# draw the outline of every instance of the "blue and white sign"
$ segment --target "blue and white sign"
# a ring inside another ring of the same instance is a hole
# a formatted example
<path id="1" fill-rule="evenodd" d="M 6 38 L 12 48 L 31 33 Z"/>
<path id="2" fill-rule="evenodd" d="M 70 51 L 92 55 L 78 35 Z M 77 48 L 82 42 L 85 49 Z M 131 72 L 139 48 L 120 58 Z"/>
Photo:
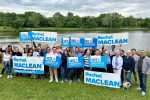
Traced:
<path id="1" fill-rule="evenodd" d="M 89 67 L 100 68 L 106 68 L 106 63 L 107 57 L 105 56 L 89 56 Z"/>
<path id="2" fill-rule="evenodd" d="M 67 68 L 83 68 L 83 57 L 67 57 Z"/>
<path id="3" fill-rule="evenodd" d="M 34 43 L 35 42 L 51 42 L 55 43 L 57 40 L 57 32 L 51 32 L 37 31 L 32 31 L 32 35 Z"/>
<path id="4" fill-rule="evenodd" d="M 113 34 L 101 34 L 97 36 L 98 41 L 98 45 L 117 45 L 121 43 L 124 44 L 128 44 L 129 42 L 128 37 L 128 33 L 117 33 Z"/>
<path id="5" fill-rule="evenodd" d="M 39 58 L 40 57 L 13 57 L 13 71 L 16 73 L 21 73 L 36 74 L 44 74 L 44 68 L 43 61 L 43 57 Z"/>
<path id="6" fill-rule="evenodd" d="M 120 88 L 120 75 L 119 74 L 109 73 L 97 72 L 93 71 L 89 71 L 85 70 L 84 73 L 84 83 L 96 85 L 103 86 L 111 87 L 116 88 Z"/>
<path id="7" fill-rule="evenodd" d="M 97 48 L 97 38 L 84 38 L 84 47 L 86 47 Z"/>
<path id="8" fill-rule="evenodd" d="M 59 68 L 61 60 L 61 57 L 47 54 L 44 56 L 44 60 L 43 64 L 46 65 L 53 67 L 55 67 Z"/>
<path id="9" fill-rule="evenodd" d="M 84 48 L 84 39 L 82 38 L 70 37 L 69 38 L 69 46 L 71 47 L 75 47 Z"/>
<path id="10" fill-rule="evenodd" d="M 69 38 L 62 38 L 61 45 L 65 47 L 69 47 Z"/>
<path id="11" fill-rule="evenodd" d="M 27 41 L 32 40 L 32 32 L 19 32 L 19 37 L 20 41 Z"/>

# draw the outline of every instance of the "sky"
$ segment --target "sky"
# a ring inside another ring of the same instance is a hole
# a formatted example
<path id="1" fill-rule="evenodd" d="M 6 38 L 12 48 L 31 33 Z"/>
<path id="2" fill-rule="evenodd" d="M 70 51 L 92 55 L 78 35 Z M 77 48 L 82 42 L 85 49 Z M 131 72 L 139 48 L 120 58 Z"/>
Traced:
<path id="1" fill-rule="evenodd" d="M 79 15 L 80 17 L 87 16 L 94 16 L 96 17 L 103 13 L 111 13 L 116 12 L 121 14 L 126 17 L 130 16 L 131 15 L 135 17 L 137 17 L 137 13 L 138 15 L 138 19 L 139 17 L 143 18 L 150 17 L 150 0 L 0 0 L 0 12 L 14 12 L 18 14 L 22 14 L 25 12 L 29 11 L 33 11 L 38 12 L 47 17 L 52 17 L 56 12 L 60 12 L 62 15 L 66 16 L 68 12 L 72 12 L 75 15 Z"/>

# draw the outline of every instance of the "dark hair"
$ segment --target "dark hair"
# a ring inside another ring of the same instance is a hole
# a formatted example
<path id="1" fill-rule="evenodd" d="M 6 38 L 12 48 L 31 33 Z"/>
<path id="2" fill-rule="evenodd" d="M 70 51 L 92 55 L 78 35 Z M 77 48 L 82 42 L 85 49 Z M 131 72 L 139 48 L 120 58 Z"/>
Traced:
<path id="1" fill-rule="evenodd" d="M 57 47 L 59 47 L 58 45 Z"/>
<path id="2" fill-rule="evenodd" d="M 75 49 L 76 51 L 76 48 L 80 49 L 78 48 L 80 47 L 76 47 Z"/>
<path id="3" fill-rule="evenodd" d="M 24 48 L 24 54 L 25 52 L 26 54 L 25 49 L 27 49 L 27 54 L 29 51 L 29 49 L 28 48 Z"/>
<path id="4" fill-rule="evenodd" d="M 46 50 L 49 48 L 50 50 L 50 47 L 47 47 Z"/>
<path id="5" fill-rule="evenodd" d="M 115 45 L 111 45 L 114 46 L 115 48 Z"/>
<path id="6" fill-rule="evenodd" d="M 6 49 L 8 49 L 8 52 L 10 55 L 10 51 L 8 47 L 5 49 L 5 55 L 6 53 Z"/>
<path id="7" fill-rule="evenodd" d="M 37 45 L 42 45 L 40 43 Z"/>
<path id="8" fill-rule="evenodd" d="M 30 50 L 33 50 L 33 48 L 31 48 L 28 50 L 28 53 L 31 53 Z M 33 53 L 33 52 L 32 52 Z"/>
<path id="9" fill-rule="evenodd" d="M 11 52 L 12 50 L 12 46 L 11 45 L 8 45 L 8 50 L 10 46 L 11 46 Z M 10 50 L 9 49 L 9 51 L 10 51 Z"/>
<path id="10" fill-rule="evenodd" d="M 122 51 L 124 54 L 124 50 L 119 50 Z"/>
<path id="11" fill-rule="evenodd" d="M 26 47 L 28 46 L 30 45 L 26 45 Z"/>
<path id="12" fill-rule="evenodd" d="M 52 48 L 58 49 L 56 47 L 51 48 L 54 49 Z"/>
<path id="13" fill-rule="evenodd" d="M 132 48 L 131 51 L 135 50 L 136 52 L 136 49 L 134 48 Z"/>

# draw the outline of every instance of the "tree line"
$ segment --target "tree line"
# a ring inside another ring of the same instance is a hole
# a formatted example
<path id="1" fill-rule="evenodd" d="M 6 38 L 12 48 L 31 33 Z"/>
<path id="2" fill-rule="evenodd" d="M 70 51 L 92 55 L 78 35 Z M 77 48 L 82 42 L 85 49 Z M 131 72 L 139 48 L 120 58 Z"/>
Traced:
<path id="1" fill-rule="evenodd" d="M 98 17 L 90 16 L 81 17 L 77 15 L 75 17 L 74 14 L 71 12 L 67 12 L 69 13 L 65 16 L 60 13 L 61 12 L 56 12 L 53 16 L 48 18 L 43 15 L 39 13 L 33 12 L 34 11 L 30 12 L 26 12 L 23 14 L 10 13 L 8 12 L 6 13 L 0 12 L 0 26 L 9 26 L 17 28 L 22 27 L 46 27 L 69 28 L 89 28 L 106 27 L 116 28 L 127 27 L 149 27 L 150 29 L 150 18 L 144 18 L 146 19 L 140 18 L 136 18 L 131 15 L 129 17 L 125 17 L 120 14 L 115 12 L 116 13 L 108 13 L 100 14 Z"/>

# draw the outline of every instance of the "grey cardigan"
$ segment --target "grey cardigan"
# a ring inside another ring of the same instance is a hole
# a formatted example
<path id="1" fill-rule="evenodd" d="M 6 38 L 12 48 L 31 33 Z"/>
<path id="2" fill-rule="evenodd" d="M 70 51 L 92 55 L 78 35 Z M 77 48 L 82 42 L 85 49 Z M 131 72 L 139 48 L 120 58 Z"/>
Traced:
<path id="1" fill-rule="evenodd" d="M 149 59 L 146 55 L 144 59 L 143 58 L 142 69 L 142 73 L 146 73 L 144 74 L 149 73 L 150 75 L 150 57 Z M 138 71 L 138 61 L 140 57 L 138 57 L 135 63 L 135 71 Z"/>

